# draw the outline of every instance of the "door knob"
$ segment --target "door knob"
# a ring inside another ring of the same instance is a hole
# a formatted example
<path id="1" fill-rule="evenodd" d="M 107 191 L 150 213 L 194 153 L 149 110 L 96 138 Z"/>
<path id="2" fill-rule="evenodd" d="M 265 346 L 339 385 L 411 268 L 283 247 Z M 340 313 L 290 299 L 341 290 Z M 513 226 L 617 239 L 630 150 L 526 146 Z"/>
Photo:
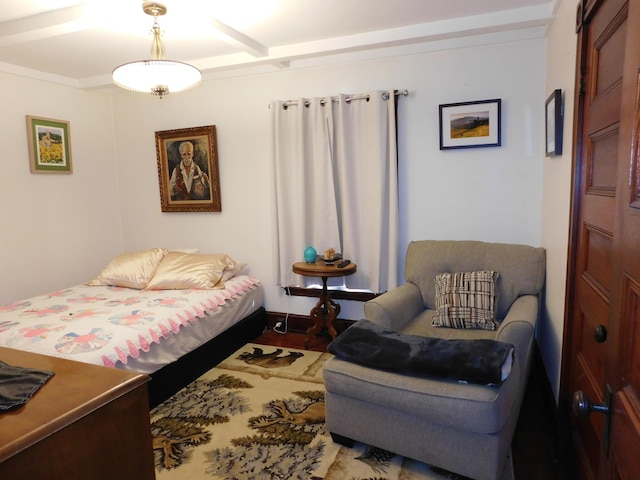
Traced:
<path id="1" fill-rule="evenodd" d="M 594 404 L 584 392 L 580 390 L 576 391 L 573 396 L 572 408 L 575 415 L 580 418 L 585 418 L 589 416 L 592 411 L 603 413 L 606 417 L 603 434 L 603 442 L 605 451 L 607 458 L 609 455 L 612 411 L 613 391 L 607 383 L 605 393 L 605 403 L 601 404 Z"/>
<path id="2" fill-rule="evenodd" d="M 596 341 L 596 342 L 601 343 L 605 342 L 607 338 L 607 331 L 606 327 L 600 324 L 594 329 L 594 337 Z"/>
<path id="3" fill-rule="evenodd" d="M 592 411 L 600 412 L 608 416 L 610 409 L 609 403 L 599 404 L 594 404 L 583 391 L 579 390 L 574 393 L 572 405 L 574 414 L 580 418 L 587 418 Z"/>

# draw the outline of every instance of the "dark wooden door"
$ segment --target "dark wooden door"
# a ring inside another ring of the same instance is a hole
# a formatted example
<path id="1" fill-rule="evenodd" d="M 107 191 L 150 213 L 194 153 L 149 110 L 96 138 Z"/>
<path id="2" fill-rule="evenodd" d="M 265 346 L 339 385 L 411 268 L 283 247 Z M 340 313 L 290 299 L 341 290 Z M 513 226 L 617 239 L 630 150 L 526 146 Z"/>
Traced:
<path id="1" fill-rule="evenodd" d="M 578 11 L 578 52 L 574 152 L 574 174 L 568 302 L 563 359 L 562 396 L 575 407 L 571 422 L 579 477 L 586 479 L 631 479 L 640 474 L 640 312 L 640 189 L 637 158 L 638 140 L 640 45 L 640 0 L 585 0 Z"/>

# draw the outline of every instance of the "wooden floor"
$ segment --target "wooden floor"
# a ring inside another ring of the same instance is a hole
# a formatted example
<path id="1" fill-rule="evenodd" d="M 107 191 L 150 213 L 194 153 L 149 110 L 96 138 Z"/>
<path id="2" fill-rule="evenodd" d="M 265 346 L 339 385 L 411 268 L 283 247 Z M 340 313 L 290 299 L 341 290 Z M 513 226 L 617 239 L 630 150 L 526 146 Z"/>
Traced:
<path id="1" fill-rule="evenodd" d="M 534 363 L 534 367 L 529 382 L 523 403 L 518 423 L 512 444 L 512 450 L 515 480 L 567 480 L 571 478 L 565 463 L 558 460 L 557 452 L 562 451 L 562 446 L 558 444 L 552 409 L 547 407 L 548 403 L 545 393 L 544 375 L 539 371 L 542 367 Z M 304 349 L 305 334 L 296 332 L 290 332 L 283 334 L 268 330 L 253 343 L 299 349 Z M 330 339 L 318 337 L 310 346 L 310 350 L 325 351 Z"/>

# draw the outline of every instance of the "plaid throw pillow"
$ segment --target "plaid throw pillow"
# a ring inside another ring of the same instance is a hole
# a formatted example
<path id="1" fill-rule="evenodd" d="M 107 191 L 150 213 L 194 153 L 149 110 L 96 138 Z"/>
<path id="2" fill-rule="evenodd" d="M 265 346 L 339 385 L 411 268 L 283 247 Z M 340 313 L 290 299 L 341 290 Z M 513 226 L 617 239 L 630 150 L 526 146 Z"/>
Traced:
<path id="1" fill-rule="evenodd" d="M 435 279 L 436 311 L 432 319 L 432 325 L 441 327 L 475 329 L 496 330 L 499 325 L 496 321 L 495 309 L 497 297 L 496 283 L 499 273 L 492 271 L 477 271 L 475 272 L 449 273 L 438 274 Z"/>

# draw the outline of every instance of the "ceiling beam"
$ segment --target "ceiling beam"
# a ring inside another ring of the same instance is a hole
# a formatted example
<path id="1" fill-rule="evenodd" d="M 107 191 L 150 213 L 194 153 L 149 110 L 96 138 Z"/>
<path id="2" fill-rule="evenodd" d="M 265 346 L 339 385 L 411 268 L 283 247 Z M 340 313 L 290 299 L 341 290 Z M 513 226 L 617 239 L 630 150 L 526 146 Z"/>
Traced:
<path id="1" fill-rule="evenodd" d="M 216 32 L 216 37 L 226 43 L 241 51 L 249 54 L 257 58 L 268 56 L 268 48 L 258 42 L 216 19 L 210 16 L 210 21 Z"/>
<path id="2" fill-rule="evenodd" d="M 87 3 L 68 7 L 0 23 L 0 46 L 9 46 L 53 37 L 87 29 L 95 26 L 95 18 L 89 14 Z"/>
<path id="3" fill-rule="evenodd" d="M 347 53 L 369 51 L 380 49 L 441 42 L 453 39 L 472 38 L 484 35 L 493 35 L 503 32 L 514 32 L 537 28 L 543 28 L 550 23 L 553 17 L 549 5 L 545 5 L 538 7 L 528 7 L 501 12 L 501 15 L 488 14 L 413 25 L 306 42 L 269 48 L 267 57 L 252 58 L 244 54 L 236 54 L 191 60 L 191 62 L 203 71 L 223 70 L 244 65 L 270 65 L 279 68 L 288 68 L 293 61 L 311 58 L 317 58 Z"/>
<path id="4" fill-rule="evenodd" d="M 18 19 L 0 23 L 0 46 L 9 46 L 48 38 L 88 29 L 97 25 L 96 17 L 92 13 L 88 2 L 77 5 L 46 12 Z M 268 56 L 268 48 L 255 40 L 210 16 L 210 23 L 215 31 L 216 37 L 240 51 L 247 53 L 257 58 Z"/>

